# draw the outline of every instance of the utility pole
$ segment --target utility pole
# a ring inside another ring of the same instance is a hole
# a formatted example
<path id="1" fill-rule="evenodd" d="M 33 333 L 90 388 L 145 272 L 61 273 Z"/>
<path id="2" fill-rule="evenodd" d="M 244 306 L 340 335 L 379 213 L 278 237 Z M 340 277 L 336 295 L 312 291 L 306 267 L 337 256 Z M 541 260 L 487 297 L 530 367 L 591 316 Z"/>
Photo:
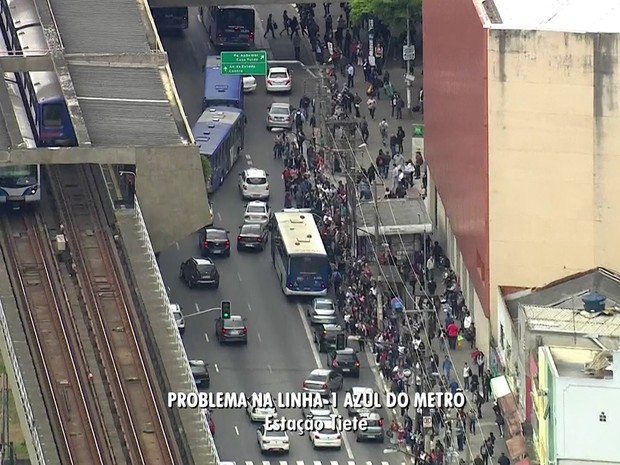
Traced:
<path id="1" fill-rule="evenodd" d="M 373 183 L 373 192 L 374 214 L 374 235 L 375 251 L 377 258 L 377 266 L 380 267 L 382 266 L 378 259 L 380 252 L 381 242 L 379 234 L 379 224 L 380 220 L 378 206 L 377 178 Z M 377 283 L 377 320 L 379 329 L 383 331 L 383 287 L 378 280 Z"/>
<path id="2" fill-rule="evenodd" d="M 406 76 L 405 76 L 407 91 L 407 107 L 410 111 L 413 107 L 413 103 L 412 88 L 413 84 L 412 61 L 411 59 L 407 59 L 406 64 L 407 62 Z M 411 46 L 410 16 L 409 13 L 409 4 L 407 4 L 407 38 L 406 43 L 408 51 Z"/>

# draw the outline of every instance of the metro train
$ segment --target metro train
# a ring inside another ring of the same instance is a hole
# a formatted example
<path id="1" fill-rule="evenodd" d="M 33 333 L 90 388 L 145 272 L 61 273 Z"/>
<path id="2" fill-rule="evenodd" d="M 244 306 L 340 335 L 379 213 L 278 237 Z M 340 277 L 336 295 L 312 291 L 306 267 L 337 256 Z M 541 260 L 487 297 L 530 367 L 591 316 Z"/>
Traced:
<path id="1" fill-rule="evenodd" d="M 77 141 L 75 132 L 61 88 L 58 78 L 54 72 L 30 72 L 29 76 L 32 83 L 32 88 L 28 89 L 28 100 L 35 120 L 37 131 L 38 145 L 44 147 L 77 146 Z M 39 54 L 49 49 L 48 48 L 43 29 L 33 0 L 8 0 L 9 10 L 21 51 L 25 56 Z"/>

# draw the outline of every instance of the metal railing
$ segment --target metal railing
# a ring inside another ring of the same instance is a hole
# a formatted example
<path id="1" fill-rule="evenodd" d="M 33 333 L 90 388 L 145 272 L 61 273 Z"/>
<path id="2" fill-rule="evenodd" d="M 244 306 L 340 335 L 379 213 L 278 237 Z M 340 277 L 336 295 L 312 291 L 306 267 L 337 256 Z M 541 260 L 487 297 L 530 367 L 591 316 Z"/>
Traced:
<path id="1" fill-rule="evenodd" d="M 22 375 L 20 366 L 15 351 L 12 340 L 11 335 L 2 304 L 0 302 L 0 328 L 7 348 L 11 366 L 14 374 L 17 387 L 17 394 L 20 404 L 23 408 L 24 414 L 29 432 L 32 439 L 32 447 L 36 456 L 36 465 L 45 465 L 45 459 L 35 420 L 30 404 Z M 18 400 L 14 398 L 16 404 Z"/>
<path id="2" fill-rule="evenodd" d="M 134 198 L 134 217 L 139 227 L 140 238 L 141 242 L 147 250 L 149 258 L 149 267 L 152 274 L 155 279 L 156 288 L 160 295 L 161 300 L 168 310 L 168 318 L 167 322 L 171 329 L 176 335 L 176 347 L 183 357 L 182 364 L 185 370 L 187 379 L 191 386 L 194 394 L 198 395 L 198 390 L 191 369 L 189 362 L 171 307 L 169 297 L 158 266 L 147 229 L 141 211 L 137 198 Z M 208 441 L 214 461 L 213 465 L 220 465 L 219 455 L 217 451 L 206 414 L 202 410 L 203 429 Z"/>

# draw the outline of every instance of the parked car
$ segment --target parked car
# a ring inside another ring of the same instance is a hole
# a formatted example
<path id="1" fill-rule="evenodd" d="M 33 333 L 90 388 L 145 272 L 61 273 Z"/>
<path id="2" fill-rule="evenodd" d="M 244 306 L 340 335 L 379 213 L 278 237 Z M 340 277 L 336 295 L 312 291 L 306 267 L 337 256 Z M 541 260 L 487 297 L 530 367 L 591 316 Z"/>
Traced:
<path id="1" fill-rule="evenodd" d="M 183 316 L 182 309 L 179 304 L 170 303 L 170 309 L 175 320 L 180 335 L 183 335 L 185 331 L 185 321 Z"/>
<path id="2" fill-rule="evenodd" d="M 207 364 L 201 360 L 190 360 L 189 362 L 194 379 L 197 387 L 202 388 L 209 388 L 210 384 L 210 375 L 207 368 Z"/>

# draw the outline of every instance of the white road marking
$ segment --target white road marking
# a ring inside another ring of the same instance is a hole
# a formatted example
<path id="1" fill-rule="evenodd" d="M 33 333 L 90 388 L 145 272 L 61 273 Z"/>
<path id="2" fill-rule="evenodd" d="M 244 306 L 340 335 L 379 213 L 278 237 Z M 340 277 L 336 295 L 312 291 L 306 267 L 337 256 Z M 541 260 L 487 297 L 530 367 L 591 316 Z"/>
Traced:
<path id="1" fill-rule="evenodd" d="M 199 313 L 200 311 L 199 305 L 196 301 L 195 306 L 196 312 Z"/>
<path id="2" fill-rule="evenodd" d="M 178 241 L 176 241 L 175 244 L 176 249 L 179 250 L 180 250 L 180 247 Z"/>
<path id="3" fill-rule="evenodd" d="M 247 160 L 247 165 L 252 166 L 253 164 L 252 160 Z"/>
<path id="4" fill-rule="evenodd" d="M 237 275 L 240 282 L 242 282 L 242 278 L 239 272 L 238 271 Z"/>
<path id="5" fill-rule="evenodd" d="M 322 362 L 316 346 L 314 343 L 313 337 L 310 326 L 306 318 L 304 308 L 301 304 L 297 303 L 297 307 L 306 335 L 308 341 L 310 346 L 313 357 L 316 363 L 317 368 L 323 368 L 323 364 Z M 353 460 L 354 458 L 353 452 L 347 436 L 343 434 L 342 438 L 349 460 Z"/>
<path id="6" fill-rule="evenodd" d="M 280 465 L 288 465 L 287 461 L 280 461 L 280 463 L 279 461 Z"/>
<path id="7" fill-rule="evenodd" d="M 245 154 L 245 156 L 246 160 L 250 160 L 251 159 L 251 155 L 249 154 Z"/>
<path id="8" fill-rule="evenodd" d="M 304 465 L 304 461 L 296 461 L 296 465 Z"/>
<path id="9" fill-rule="evenodd" d="M 257 336 L 259 343 L 262 343 L 262 341 L 260 333 L 257 333 Z"/>
<path id="10" fill-rule="evenodd" d="M 333 465 L 338 465 L 338 461 L 330 461 L 330 464 Z"/>
<path id="11" fill-rule="evenodd" d="M 381 465 L 390 465 L 389 462 L 385 461 L 383 461 L 382 460 Z"/>
<path id="12" fill-rule="evenodd" d="M 262 461 L 262 464 L 265 465 L 270 465 L 270 462 L 268 461 Z"/>
<path id="13" fill-rule="evenodd" d="M 348 465 L 355 465 L 355 461 L 348 461 Z"/>
<path id="14" fill-rule="evenodd" d="M 274 373 L 273 372 L 271 365 L 269 365 L 267 366 L 270 374 Z"/>
<path id="15" fill-rule="evenodd" d="M 208 344 L 210 341 L 207 333 L 205 333 L 205 339 Z"/>
<path id="16" fill-rule="evenodd" d="M 219 373 L 219 368 L 217 364 L 214 364 L 215 371 Z"/>
<path id="17" fill-rule="evenodd" d="M 372 465 L 372 462 L 371 461 L 367 461 L 366 464 L 367 465 Z"/>
<path id="18" fill-rule="evenodd" d="M 250 304 L 248 302 L 247 306 L 249 311 L 251 312 L 252 310 L 252 308 Z"/>
<path id="19" fill-rule="evenodd" d="M 245 461 L 245 465 L 253 465 L 253 462 L 251 461 Z"/>
<path id="20" fill-rule="evenodd" d="M 222 221 L 222 218 L 219 212 L 217 212 L 218 221 Z"/>
<path id="21" fill-rule="evenodd" d="M 235 433 L 239 436 L 240 432 L 239 434 L 239 430 L 237 426 L 235 426 L 234 429 L 235 429 Z"/>
<path id="22" fill-rule="evenodd" d="M 314 465 L 322 465 L 320 461 L 314 461 Z"/>

